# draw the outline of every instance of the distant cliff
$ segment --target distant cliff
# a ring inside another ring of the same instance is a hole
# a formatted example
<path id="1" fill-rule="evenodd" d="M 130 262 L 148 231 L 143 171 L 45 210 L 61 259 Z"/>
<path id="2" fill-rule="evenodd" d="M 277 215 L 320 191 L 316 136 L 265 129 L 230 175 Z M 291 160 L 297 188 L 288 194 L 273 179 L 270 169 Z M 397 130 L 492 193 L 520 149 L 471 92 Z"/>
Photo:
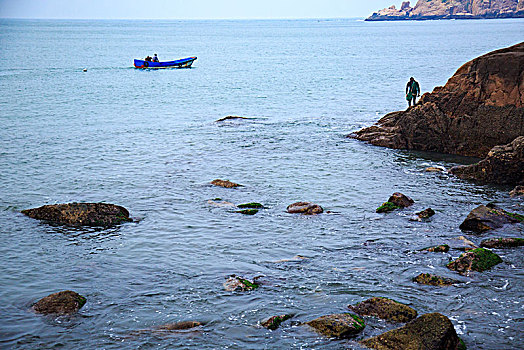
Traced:
<path id="1" fill-rule="evenodd" d="M 494 18 L 524 18 L 524 0 L 419 0 L 413 9 L 410 5 L 409 1 L 403 2 L 400 9 L 396 9 L 395 5 L 374 13 L 366 20 L 371 21 L 410 20 L 452 19 L 471 19 Z"/>

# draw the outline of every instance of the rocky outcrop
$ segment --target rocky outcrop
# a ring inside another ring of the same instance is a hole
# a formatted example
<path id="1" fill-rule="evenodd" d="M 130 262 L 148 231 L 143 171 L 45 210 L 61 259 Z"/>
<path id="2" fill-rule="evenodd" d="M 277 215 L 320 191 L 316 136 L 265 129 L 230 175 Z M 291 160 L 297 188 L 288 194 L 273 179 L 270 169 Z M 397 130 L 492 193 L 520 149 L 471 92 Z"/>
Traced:
<path id="1" fill-rule="evenodd" d="M 287 207 L 287 212 L 290 213 L 294 214 L 298 213 L 306 215 L 314 215 L 323 213 L 323 209 L 320 205 L 308 202 L 297 202 L 292 204 Z"/>
<path id="2" fill-rule="evenodd" d="M 353 306 L 349 305 L 348 307 L 351 311 L 356 313 L 361 316 L 375 316 L 381 319 L 393 322 L 399 322 L 403 323 L 408 322 L 417 317 L 417 311 L 406 305 L 387 298 L 379 297 L 375 297 L 359 303 Z"/>
<path id="3" fill-rule="evenodd" d="M 235 183 L 232 182 L 228 180 L 227 180 L 216 179 L 211 182 L 212 185 L 227 188 L 231 188 L 242 187 L 242 185 Z"/>
<path id="4" fill-rule="evenodd" d="M 489 1 L 479 0 L 456 0 L 452 1 L 444 0 L 419 0 L 413 9 L 410 5 L 410 2 L 403 2 L 400 11 L 393 6 L 373 13 L 366 21 L 412 20 L 449 19 L 468 19 L 491 18 L 513 18 L 524 17 L 524 5 L 522 0 L 493 0 Z"/>
<path id="5" fill-rule="evenodd" d="M 466 274 L 470 271 L 482 272 L 489 269 L 494 266 L 502 262 L 502 259 L 496 254 L 487 249 L 483 248 L 478 248 L 463 254 L 457 259 L 447 264 L 448 268 L 461 274 Z"/>
<path id="6" fill-rule="evenodd" d="M 522 222 L 524 221 L 524 216 L 514 213 L 510 213 L 502 209 L 491 203 L 486 206 L 482 205 L 472 210 L 460 226 L 460 229 L 467 231 L 472 231 L 476 233 L 481 233 L 490 230 L 500 228 L 507 224 L 512 224 Z"/>
<path id="7" fill-rule="evenodd" d="M 262 322 L 261 323 L 262 326 L 266 328 L 271 330 L 275 330 L 279 328 L 282 322 L 283 322 L 293 317 L 293 315 L 287 314 L 284 315 L 274 316 Z"/>
<path id="8" fill-rule="evenodd" d="M 60 224 L 76 226 L 101 226 L 106 227 L 133 221 L 129 217 L 128 210 L 118 205 L 102 203 L 72 203 L 68 204 L 45 205 L 41 207 L 22 211 L 22 213 L 32 218 L 45 221 L 56 224 Z"/>
<path id="9" fill-rule="evenodd" d="M 363 340 L 360 343 L 369 348 L 383 350 L 413 350 L 417 349 L 432 350 L 461 350 L 466 348 L 458 336 L 451 321 L 444 315 L 438 313 L 424 314 L 400 328 L 392 330 L 375 337 Z"/>
<path id="10" fill-rule="evenodd" d="M 52 294 L 45 297 L 33 305 L 33 310 L 38 313 L 45 314 L 52 314 L 65 315 L 75 313 L 82 307 L 86 304 L 86 298 L 82 296 L 75 292 L 67 290 L 69 291 L 63 291 Z"/>
<path id="11" fill-rule="evenodd" d="M 492 239 L 487 239 L 482 241 L 480 245 L 481 247 L 490 248 L 511 248 L 515 247 L 524 246 L 524 239 L 522 238 L 490 238 Z"/>
<path id="12" fill-rule="evenodd" d="M 508 184 L 512 185 L 519 184 L 524 184 L 524 136 L 520 136 L 509 144 L 500 146 L 493 147 L 485 159 L 475 164 L 466 166 L 459 166 L 451 168 L 449 172 L 460 178 L 477 181 L 483 183 Z"/>
<path id="13" fill-rule="evenodd" d="M 417 105 L 405 111 L 389 113 L 374 125 L 347 136 L 365 141 L 374 145 L 400 149 L 410 149 L 454 154 L 484 158 L 495 145 L 508 144 L 520 136 L 524 136 L 524 42 L 514 46 L 489 53 L 466 63 L 450 78 L 444 87 L 436 87 L 433 92 L 424 94 Z"/>
<path id="14" fill-rule="evenodd" d="M 431 274 L 427 273 L 423 273 L 413 278 L 413 282 L 415 282 L 421 284 L 429 285 L 434 286 L 450 286 L 457 283 L 460 283 L 460 281 L 444 277 Z"/>
<path id="15" fill-rule="evenodd" d="M 351 338 L 362 332 L 365 327 L 365 323 L 359 316 L 349 313 L 345 313 L 341 314 L 336 314 L 324 316 L 318 318 L 308 322 L 306 324 L 310 326 L 320 333 L 327 337 L 336 338 Z"/>

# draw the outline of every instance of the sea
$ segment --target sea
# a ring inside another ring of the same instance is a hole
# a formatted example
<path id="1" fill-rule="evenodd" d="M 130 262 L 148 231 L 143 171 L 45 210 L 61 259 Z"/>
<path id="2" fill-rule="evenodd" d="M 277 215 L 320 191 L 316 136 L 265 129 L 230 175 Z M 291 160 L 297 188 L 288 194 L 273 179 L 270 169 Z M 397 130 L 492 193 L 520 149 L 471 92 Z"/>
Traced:
<path id="1" fill-rule="evenodd" d="M 486 272 L 460 276 L 444 266 L 463 252 L 454 248 L 447 253 L 418 252 L 424 247 L 446 243 L 458 248 L 461 235 L 478 245 L 482 239 L 502 236 L 523 237 L 524 223 L 480 235 L 460 231 L 459 225 L 475 206 L 494 202 L 509 211 L 524 214 L 523 199 L 509 197 L 510 187 L 473 184 L 443 173 L 426 173 L 424 169 L 474 163 L 479 159 L 377 147 L 345 137 L 391 112 L 407 108 L 404 89 L 412 75 L 426 93 L 445 83 L 461 65 L 482 54 L 524 41 L 524 19 L 404 22 L 365 22 L 361 19 L 149 21 L 111 20 L 1 20 L 0 32 L 0 349 L 361 349 L 358 341 L 400 326 L 369 317 L 364 331 L 355 338 L 338 340 L 323 337 L 302 323 L 323 315 L 347 312 L 347 306 L 380 295 L 409 305 L 421 314 L 438 312 L 448 317 L 469 349 L 513 349 L 522 348 L 524 255 L 521 248 L 495 250 L 505 261 Z M 125 206 L 136 221 L 107 229 L 54 226 L 25 217 L 21 210 L 53 203 L 104 202 Z M 71 289 L 86 297 L 88 303 L 76 314 L 68 316 L 40 316 L 31 311 L 31 305 L 48 294 Z M 191 69 L 142 70 L 133 68 L 133 59 L 156 54 L 164 61 L 193 56 L 199 57 Z M 384 215 L 374 212 L 393 192 L 401 192 L 416 200 L 413 207 Z M 460 284 L 441 288 L 415 284 L 411 279 L 421 273 L 432 273 L 460 280 Z M 222 285 L 233 274 L 260 281 L 260 288 L 247 292 L 227 292 Z M 299 200 L 320 204 L 326 212 L 316 217 L 286 214 L 286 206 Z M 190 331 L 170 333 L 154 331 L 155 327 L 181 321 L 199 321 L 205 325 Z M 274 332 L 259 326 L 264 319 L 281 314 L 295 315 Z M 265 206 L 254 216 L 240 215 L 234 205 L 257 201 Z M 431 207 L 437 214 L 426 222 L 408 221 L 414 212 Z M 229 189 L 209 185 L 214 178 L 235 181 L 244 187 Z M 229 115 L 250 118 L 216 122 Z"/>

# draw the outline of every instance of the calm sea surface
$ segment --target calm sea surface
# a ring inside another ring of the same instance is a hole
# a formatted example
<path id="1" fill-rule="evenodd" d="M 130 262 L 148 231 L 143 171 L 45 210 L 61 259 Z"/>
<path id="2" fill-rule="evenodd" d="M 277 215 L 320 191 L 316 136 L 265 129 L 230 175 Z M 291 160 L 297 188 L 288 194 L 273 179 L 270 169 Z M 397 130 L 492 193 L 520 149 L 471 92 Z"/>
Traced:
<path id="1" fill-rule="evenodd" d="M 521 248 L 497 251 L 505 261 L 489 271 L 463 278 L 447 270 L 444 264 L 461 253 L 453 249 L 449 254 L 412 252 L 430 245 L 452 243 L 451 239 L 464 234 L 457 227 L 474 206 L 494 201 L 509 210 L 524 213 L 523 199 L 510 199 L 507 187 L 478 186 L 446 176 L 422 172 L 429 165 L 449 167 L 473 161 L 465 158 L 379 148 L 345 138 L 346 134 L 369 125 L 387 112 L 406 108 L 403 90 L 410 76 L 415 76 L 424 92 L 444 83 L 462 64 L 479 55 L 524 40 L 524 20 L 437 21 L 392 23 L 368 23 L 351 20 L 241 21 L 0 21 L 0 301 L 0 347 L 23 349 L 183 349 L 359 349 L 355 340 L 326 340 L 299 323 L 326 314 L 347 311 L 346 306 L 374 296 L 386 296 L 413 306 L 420 313 L 441 312 L 450 318 L 470 349 L 514 349 L 522 346 L 524 257 Z M 55 227 L 24 217 L 19 210 L 49 204 L 77 201 L 123 204 L 139 222 L 105 230 Z M 37 316 L 28 310 L 33 302 L 51 293 L 72 288 L 89 299 L 78 315 L 57 318 Z M 131 60 L 156 53 L 164 60 L 198 55 L 193 69 L 151 71 L 133 70 Z M 264 285 L 256 292 L 226 293 L 221 285 L 228 275 L 263 276 Z M 170 335 L 135 332 L 184 319 L 206 322 L 201 331 Z M 417 201 L 412 209 L 385 215 L 375 214 L 375 208 L 398 190 Z M 410 279 L 423 271 L 461 279 L 465 284 L 441 289 L 413 284 Z M 286 206 L 298 200 L 314 201 L 333 213 L 309 218 L 285 214 Z M 268 207 L 254 216 L 244 216 L 206 202 L 217 197 L 236 204 L 257 201 Z M 274 314 L 295 313 L 295 319 L 274 332 L 259 327 L 256 323 Z M 474 242 L 493 236 L 523 236 L 524 225 L 520 224 L 481 236 L 467 235 Z M 366 330 L 356 340 L 378 334 L 395 326 L 369 318 Z M 427 224 L 407 221 L 412 212 L 431 207 L 438 212 Z M 218 177 L 246 185 L 239 189 L 224 189 L 208 185 Z M 230 114 L 257 118 L 220 124 L 214 121 Z M 297 261 L 281 261 L 298 255 L 308 258 Z"/>

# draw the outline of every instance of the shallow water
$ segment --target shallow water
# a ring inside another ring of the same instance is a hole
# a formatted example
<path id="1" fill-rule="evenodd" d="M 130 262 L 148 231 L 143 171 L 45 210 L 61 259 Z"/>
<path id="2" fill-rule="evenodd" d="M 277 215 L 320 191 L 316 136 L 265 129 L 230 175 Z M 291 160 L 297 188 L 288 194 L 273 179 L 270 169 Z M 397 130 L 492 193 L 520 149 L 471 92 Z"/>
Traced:
<path id="1" fill-rule="evenodd" d="M 330 341 L 297 324 L 325 314 L 347 311 L 346 305 L 374 296 L 385 296 L 409 304 L 421 313 L 440 312 L 451 318 L 459 334 L 471 349 L 511 349 L 520 347 L 522 325 L 523 249 L 497 250 L 505 262 L 486 272 L 460 278 L 443 266 L 461 253 L 413 253 L 416 249 L 447 242 L 463 233 L 457 228 L 470 210 L 494 200 L 507 210 L 523 213 L 522 200 L 509 198 L 507 187 L 478 186 L 441 174 L 423 173 L 424 167 L 471 163 L 474 159 L 379 148 L 345 138 L 348 133 L 371 124 L 387 112 L 404 108 L 403 89 L 410 75 L 416 76 L 424 92 L 444 83 L 461 64 L 481 54 L 522 41 L 524 20 L 440 21 L 393 23 L 367 23 L 354 20 L 258 21 L 0 21 L 0 87 L 4 93 L 0 97 L 0 257 L 0 300 L 0 347 L 25 349 L 44 348 L 154 349 L 189 348 L 288 348 L 321 349 L 358 348 L 354 340 Z M 139 222 L 105 230 L 55 227 L 22 216 L 20 210 L 47 204 L 75 201 L 109 202 L 124 205 Z M 28 310 L 31 304 L 50 293 L 71 288 L 89 299 L 78 315 L 57 318 L 36 316 Z M 131 68 L 132 60 L 156 52 L 162 60 L 198 55 L 193 70 L 142 71 Z M 199 331 L 172 335 L 132 334 L 139 330 L 186 319 L 207 322 Z M 261 289 L 246 293 L 224 292 L 222 284 L 229 275 L 264 276 Z M 414 208 L 386 215 L 374 213 L 375 208 L 398 190 L 416 200 Z M 465 280 L 461 285 L 441 289 L 413 284 L 410 279 L 423 271 Z M 207 201 L 218 197 L 235 204 L 257 201 L 268 207 L 252 217 L 209 205 Z M 286 215 L 285 206 L 300 200 L 314 201 L 333 213 L 313 217 Z M 281 313 L 294 313 L 296 317 L 274 333 L 256 326 L 261 319 Z M 497 235 L 523 236 L 524 225 L 518 224 L 482 236 L 466 235 L 474 242 Z M 412 213 L 430 207 L 438 212 L 427 224 L 407 221 Z M 368 318 L 368 326 L 358 340 L 394 326 Z M 229 179 L 246 186 L 238 189 L 224 189 L 208 185 L 215 178 Z M 218 123 L 214 122 L 225 115 L 249 116 L 257 119 Z M 307 259 L 282 262 L 299 254 Z"/>

